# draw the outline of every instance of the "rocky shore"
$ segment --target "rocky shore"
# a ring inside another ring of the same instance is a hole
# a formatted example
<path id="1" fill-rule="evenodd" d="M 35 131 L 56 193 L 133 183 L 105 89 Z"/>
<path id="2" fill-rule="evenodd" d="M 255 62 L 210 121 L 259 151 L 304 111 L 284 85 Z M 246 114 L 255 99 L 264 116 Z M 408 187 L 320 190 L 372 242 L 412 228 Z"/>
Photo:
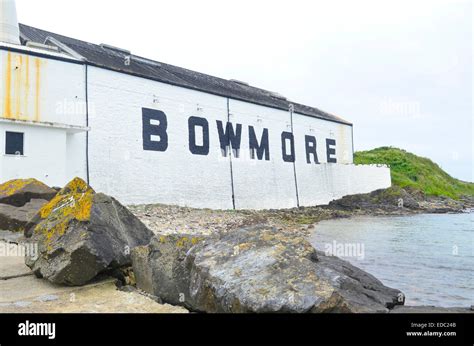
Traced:
<path id="1" fill-rule="evenodd" d="M 241 312 L 374 312 L 378 313 L 397 312 L 470 312 L 469 308 L 444 309 L 431 307 L 404 307 L 404 296 L 402 292 L 384 285 L 373 276 L 338 258 L 316 251 L 307 240 L 317 221 L 361 215 L 401 215 L 419 213 L 464 213 L 474 206 L 473 197 L 459 200 L 425 196 L 420 193 L 394 187 L 364 195 L 348 196 L 324 206 L 283 210 L 247 211 L 223 211 L 160 205 L 123 206 L 113 198 L 96 192 L 80 179 L 75 179 L 60 191 L 53 190 L 34 180 L 9 182 L 0 188 L 0 222 L 13 226 L 1 234 L 0 245 L 33 243 L 38 246 L 36 254 L 25 254 L 24 264 L 0 265 L 0 289 L 6 297 L 0 307 L 0 312 L 19 311 L 58 311 L 58 304 L 68 304 L 61 296 L 63 290 L 80 288 L 86 305 L 70 304 L 68 311 L 81 311 L 97 297 L 113 296 L 135 300 L 148 307 L 145 311 Z M 7 297 L 14 280 L 24 281 L 27 276 L 30 283 L 26 296 L 34 296 L 32 287 L 38 286 L 37 301 L 26 304 Z M 117 310 L 139 312 L 137 306 L 108 301 L 100 311 L 113 312 L 115 303 Z M 114 280 L 122 293 L 111 294 L 110 277 Z M 46 291 L 56 298 L 50 301 L 41 299 Z M 10 221 L 19 219 L 20 214 L 22 223 Z M 156 306 L 150 309 L 146 301 Z"/>
<path id="2" fill-rule="evenodd" d="M 458 200 L 442 197 L 426 196 L 416 191 L 393 187 L 385 190 L 380 190 L 367 194 L 348 196 L 332 202 L 326 206 L 305 207 L 291 209 L 254 211 L 250 210 L 233 210 L 229 211 L 189 208 L 157 204 L 153 205 L 141 205 L 128 207 L 144 224 L 156 234 L 171 234 L 178 233 L 202 235 L 210 235 L 214 233 L 247 226 L 262 224 L 299 231 L 306 235 L 318 221 L 364 215 L 382 216 L 393 215 L 406 215 L 428 213 L 462 213 L 474 210 L 474 197 L 468 196 Z"/>

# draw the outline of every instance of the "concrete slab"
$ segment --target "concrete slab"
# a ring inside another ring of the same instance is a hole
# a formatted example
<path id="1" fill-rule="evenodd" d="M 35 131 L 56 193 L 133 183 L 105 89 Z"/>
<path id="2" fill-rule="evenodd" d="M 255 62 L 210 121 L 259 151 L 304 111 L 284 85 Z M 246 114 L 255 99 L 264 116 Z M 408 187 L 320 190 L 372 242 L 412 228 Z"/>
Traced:
<path id="1" fill-rule="evenodd" d="M 12 279 L 0 281 L 0 303 L 12 303 L 31 300 L 46 295 L 58 295 L 64 293 L 73 292 L 82 289 L 77 287 L 68 287 L 55 285 L 46 280 L 39 279 L 32 275 L 26 276 Z M 92 284 L 91 286 L 99 285 L 104 283 L 99 283 L 97 284 Z"/>
<path id="2" fill-rule="evenodd" d="M 0 260 L 0 313 L 128 313 L 187 313 L 187 309 L 166 304 L 160 304 L 136 291 L 130 292 L 119 291 L 115 285 L 115 279 L 110 278 L 81 287 L 70 287 L 55 285 L 46 280 L 36 278 L 31 271 L 24 263 L 23 251 L 18 245 L 10 242 L 17 242 L 23 244 L 21 237 L 13 233 L 4 231 L 0 235 Z"/>
<path id="3" fill-rule="evenodd" d="M 4 242 L 0 242 L 0 280 L 4 280 L 12 278 L 30 275 L 33 275 L 30 269 L 25 265 L 24 261 L 24 257 L 18 255 L 21 255 L 21 251 L 18 245 L 14 244 L 9 244 Z"/>
<path id="4" fill-rule="evenodd" d="M 50 293 L 37 296 L 40 292 L 37 288 L 34 292 L 35 297 L 30 297 L 30 299 L 24 299 L 10 303 L 0 303 L 0 313 L 188 313 L 186 309 L 166 304 L 160 304 L 136 292 L 125 292 L 117 290 L 113 282 L 109 281 L 98 284 L 77 289 L 72 289 L 61 292 L 56 289 L 54 291 L 55 294 L 51 294 L 51 289 L 43 289 L 40 293 Z M 17 279 L 13 279 L 8 281 L 17 281 Z"/>
<path id="5" fill-rule="evenodd" d="M 20 243 L 26 240 L 24 236 L 23 233 L 19 232 L 13 232 L 4 230 L 0 230 L 0 241 L 5 242 L 9 242 Z"/>

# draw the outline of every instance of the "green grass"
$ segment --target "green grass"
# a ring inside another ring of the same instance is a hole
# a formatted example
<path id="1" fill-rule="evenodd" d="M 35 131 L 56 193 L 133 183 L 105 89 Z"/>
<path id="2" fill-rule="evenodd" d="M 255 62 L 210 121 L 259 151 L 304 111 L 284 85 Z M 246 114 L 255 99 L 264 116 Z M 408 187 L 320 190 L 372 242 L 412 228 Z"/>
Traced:
<path id="1" fill-rule="evenodd" d="M 474 184 L 461 181 L 452 177 L 445 172 L 434 162 L 426 158 L 420 157 L 401 149 L 389 147 L 382 147 L 368 151 L 356 152 L 354 158 L 355 164 L 385 164 L 389 165 L 391 169 L 392 185 L 404 188 L 412 188 L 423 192 L 428 195 L 444 196 L 449 197 L 454 199 L 458 199 L 462 196 L 474 196 Z"/>

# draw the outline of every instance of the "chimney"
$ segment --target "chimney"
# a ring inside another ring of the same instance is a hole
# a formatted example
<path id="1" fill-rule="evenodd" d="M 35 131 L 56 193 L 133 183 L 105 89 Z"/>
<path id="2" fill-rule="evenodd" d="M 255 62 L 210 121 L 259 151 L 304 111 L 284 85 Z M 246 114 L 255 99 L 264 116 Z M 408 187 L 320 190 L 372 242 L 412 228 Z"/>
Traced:
<path id="1" fill-rule="evenodd" d="M 16 5 L 14 0 L 0 0 L 0 42 L 4 42 L 12 44 L 20 45 L 20 35 L 18 22 L 17 17 L 16 9 Z"/>

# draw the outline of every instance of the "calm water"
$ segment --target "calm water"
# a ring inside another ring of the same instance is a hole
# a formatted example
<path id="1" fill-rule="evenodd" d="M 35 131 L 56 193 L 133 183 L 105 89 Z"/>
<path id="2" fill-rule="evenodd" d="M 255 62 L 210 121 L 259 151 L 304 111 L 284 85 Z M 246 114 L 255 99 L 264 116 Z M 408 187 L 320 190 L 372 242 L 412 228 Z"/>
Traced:
<path id="1" fill-rule="evenodd" d="M 432 305 L 446 307 L 458 306 L 467 307 L 474 304 L 474 214 L 461 214 L 453 215 L 446 214 L 442 215 L 423 215 L 396 217 L 360 217 L 348 219 L 324 221 L 317 224 L 311 242 L 319 250 L 326 251 L 335 249 L 341 251 L 346 247 L 346 251 L 337 253 L 347 255 L 341 257 L 372 274 L 388 286 L 399 289 L 406 294 L 406 305 Z"/>

